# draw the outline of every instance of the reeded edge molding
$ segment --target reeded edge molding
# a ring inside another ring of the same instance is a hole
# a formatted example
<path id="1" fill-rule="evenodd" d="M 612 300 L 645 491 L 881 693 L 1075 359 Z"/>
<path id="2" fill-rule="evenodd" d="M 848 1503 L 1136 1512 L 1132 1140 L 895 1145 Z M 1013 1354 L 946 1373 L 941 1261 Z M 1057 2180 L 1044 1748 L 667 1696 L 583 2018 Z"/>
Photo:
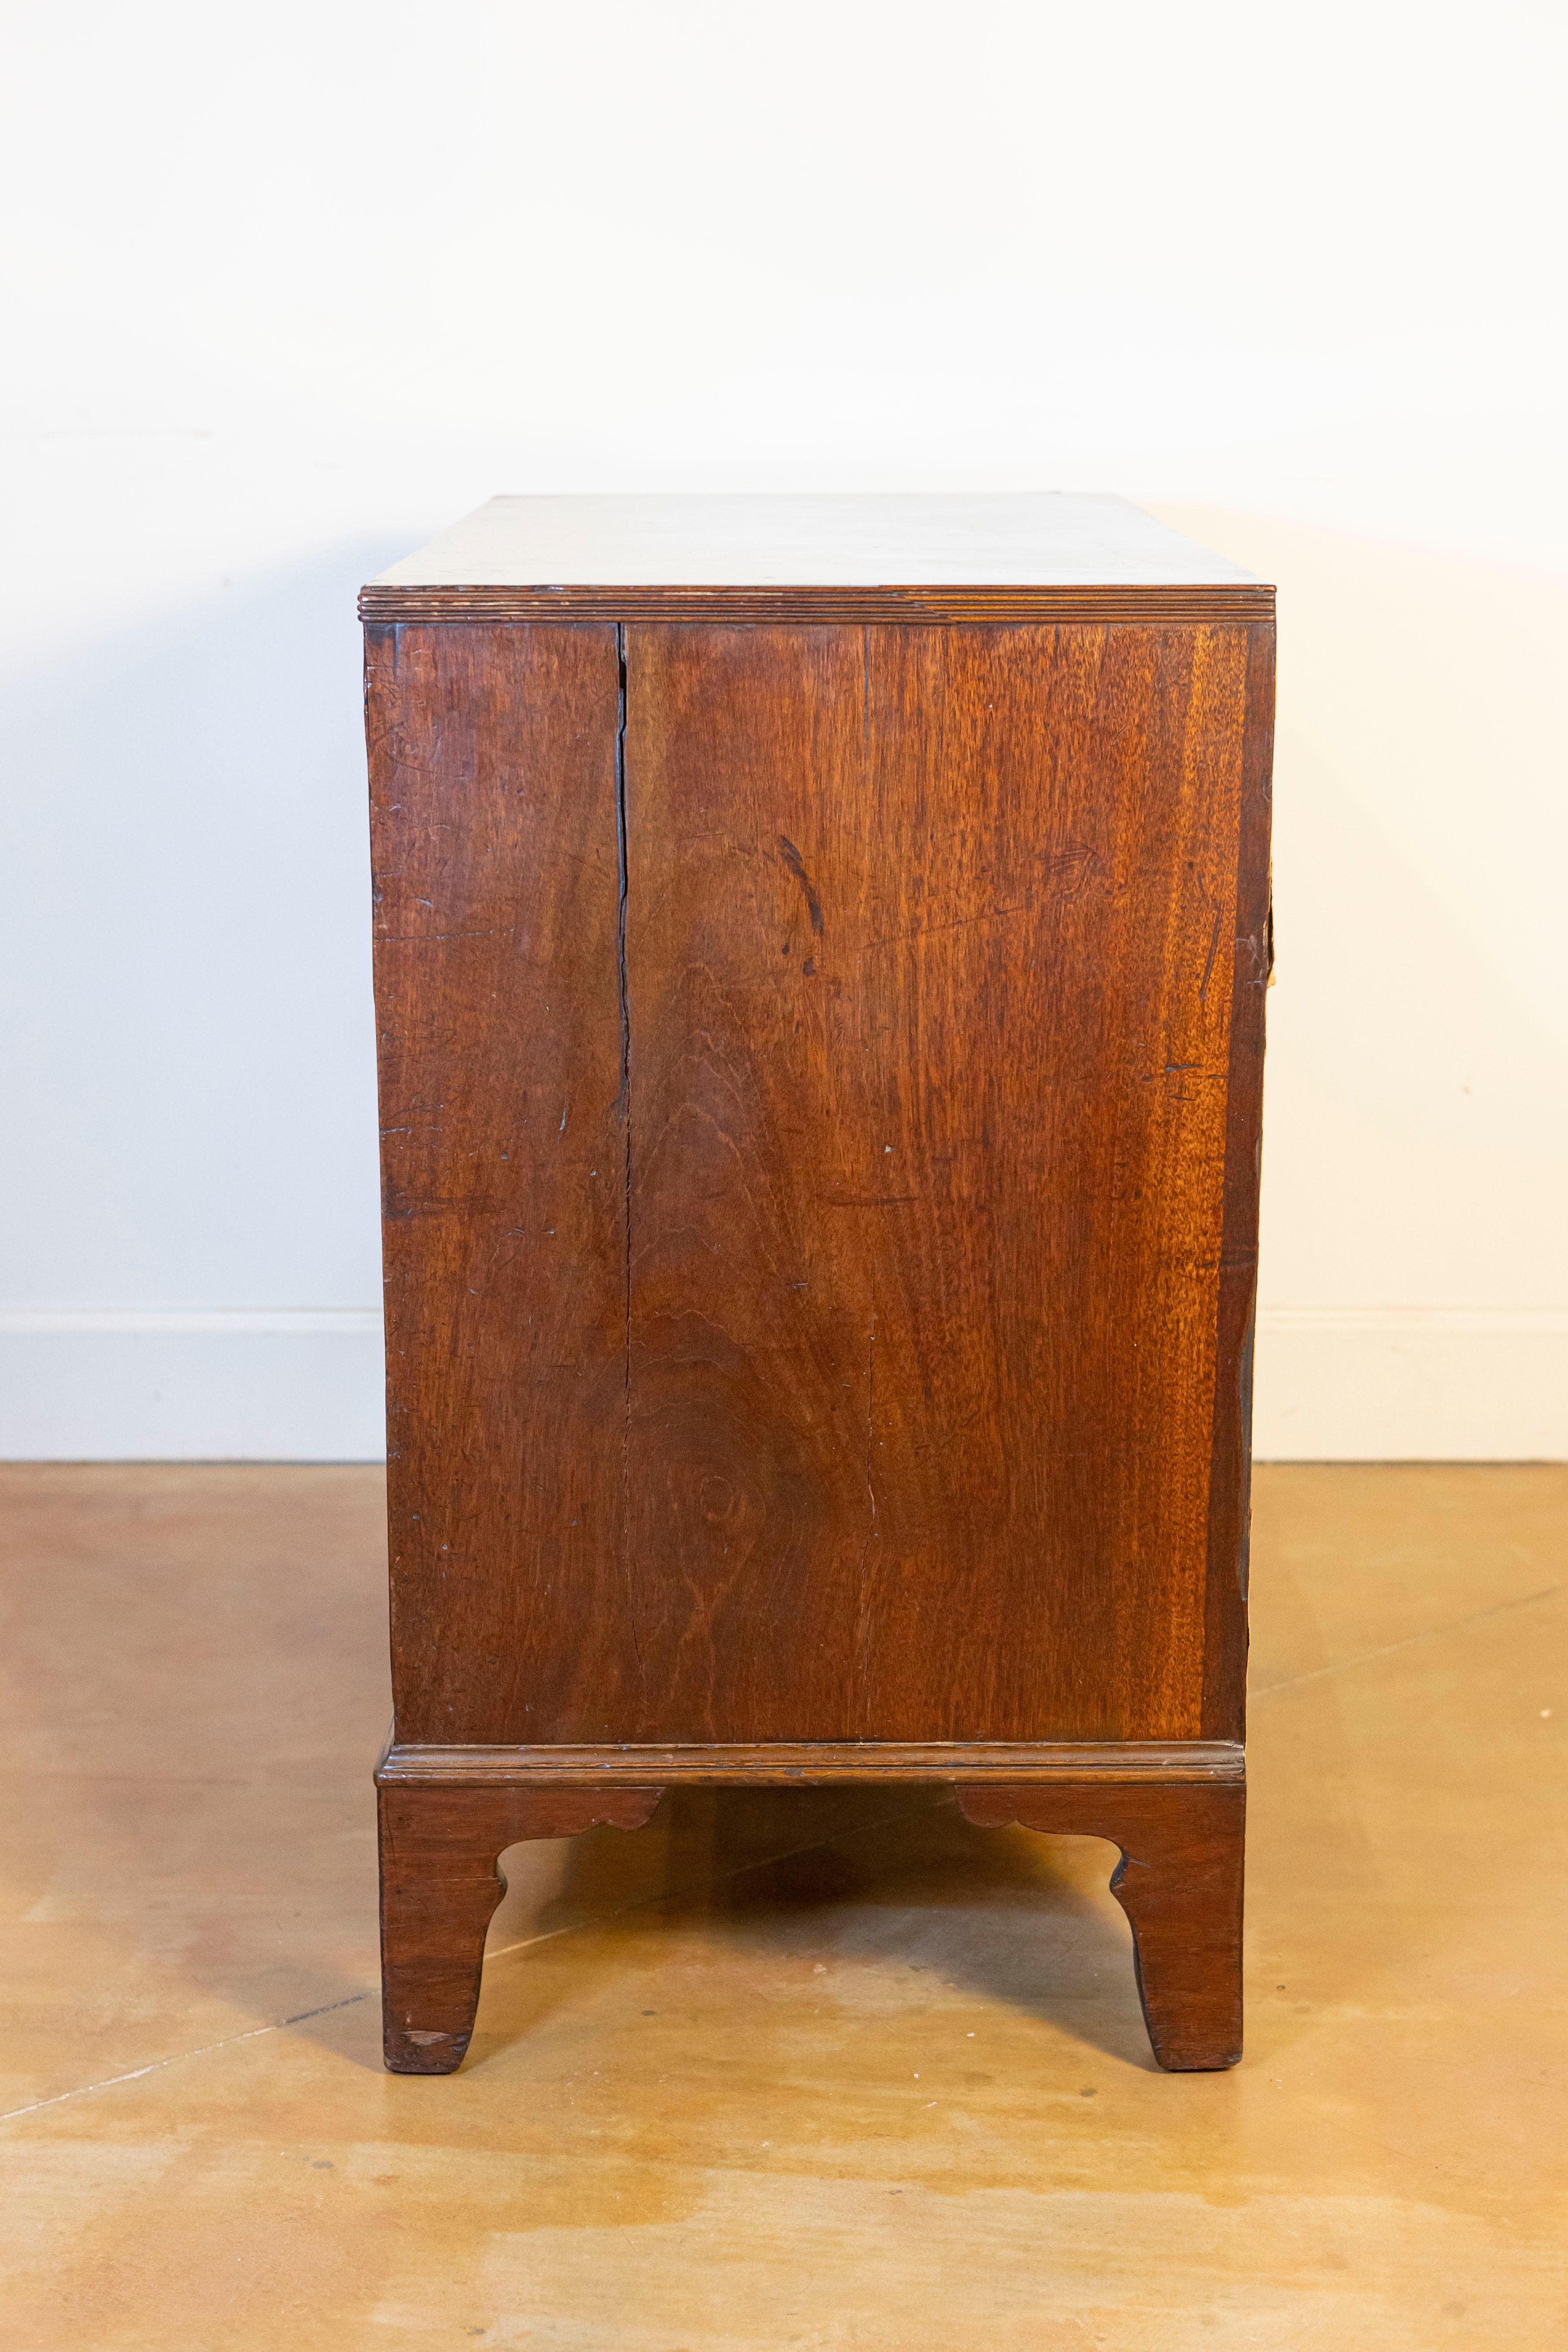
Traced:
<path id="1" fill-rule="evenodd" d="M 782 1742 L 713 1745 L 450 1746 L 387 1745 L 375 1772 L 377 1785 L 577 1786 L 760 1785 L 902 1781 L 1041 1783 L 1090 1780 L 1101 1782 L 1218 1782 L 1245 1779 L 1244 1749 L 1239 1743 L 1194 1740 L 1178 1742 L 1005 1743 Z"/>
<path id="2" fill-rule="evenodd" d="M 930 586 L 823 587 L 517 585 L 402 585 L 371 583 L 360 591 L 359 614 L 364 623 L 531 622 L 560 620 L 687 622 L 735 625 L 1058 622 L 1173 624 L 1272 622 L 1276 590 L 1265 584 Z"/>

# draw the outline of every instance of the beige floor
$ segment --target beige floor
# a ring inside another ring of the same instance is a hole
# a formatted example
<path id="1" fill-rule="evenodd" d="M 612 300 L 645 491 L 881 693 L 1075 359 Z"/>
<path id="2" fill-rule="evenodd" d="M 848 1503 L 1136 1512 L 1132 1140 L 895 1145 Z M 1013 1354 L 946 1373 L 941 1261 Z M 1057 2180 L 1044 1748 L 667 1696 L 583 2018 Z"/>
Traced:
<path id="1" fill-rule="evenodd" d="M 385 1717 L 378 1477 L 366 1470 L 13 1468 L 0 1473 L 8 1593 L 0 2235 L 5 2352 L 395 2352 L 444 2346 L 629 2352 L 1065 2352 L 1083 2347 L 1568 2347 L 1568 2116 L 1564 2110 L 1564 1735 L 1568 1728 L 1568 1468 L 1285 1468 L 1260 1474 L 1257 1514 L 1247 2059 L 1231 2075 L 1164 2077 L 1151 2067 L 1105 1845 L 968 1829 L 936 1791 L 686 1793 L 646 1832 L 513 1852 L 470 2060 L 452 2080 L 389 2079 L 378 2064 L 370 1768 Z"/>

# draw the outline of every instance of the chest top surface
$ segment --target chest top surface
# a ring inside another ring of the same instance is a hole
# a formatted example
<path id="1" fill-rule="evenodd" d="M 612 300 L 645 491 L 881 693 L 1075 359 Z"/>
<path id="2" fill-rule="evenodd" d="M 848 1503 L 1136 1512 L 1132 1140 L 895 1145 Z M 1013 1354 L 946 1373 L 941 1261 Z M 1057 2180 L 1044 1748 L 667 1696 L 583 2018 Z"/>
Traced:
<path id="1" fill-rule="evenodd" d="M 1194 585 L 1250 583 L 1253 575 L 1163 524 L 1127 500 L 1106 494 L 957 494 L 498 496 L 377 577 L 377 586 L 904 586 L 931 584 L 1000 586 Z"/>

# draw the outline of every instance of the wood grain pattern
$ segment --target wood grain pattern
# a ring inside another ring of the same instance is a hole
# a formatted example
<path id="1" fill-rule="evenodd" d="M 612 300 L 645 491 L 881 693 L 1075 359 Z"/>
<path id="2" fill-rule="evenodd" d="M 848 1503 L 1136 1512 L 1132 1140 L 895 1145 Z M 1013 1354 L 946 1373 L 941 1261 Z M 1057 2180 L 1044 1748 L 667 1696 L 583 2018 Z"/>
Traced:
<path id="1" fill-rule="evenodd" d="M 384 2064 L 393 2072 L 449 2074 L 460 2063 L 470 2040 L 479 1991 L 486 1929 L 506 1889 L 497 1859 L 508 1845 L 530 1839 L 574 1835 L 600 1823 L 630 1830 L 646 1824 L 659 1802 L 659 1790 L 523 1790 L 509 1786 L 413 1790 L 384 1785 L 379 1796 Z"/>
<path id="2" fill-rule="evenodd" d="M 1152 1782 L 1237 1779 L 1244 1772 L 1243 1751 L 1238 1744 L 1215 1741 L 1100 1743 L 799 1743 L 772 1741 L 733 1745 L 623 1745 L 552 1747 L 390 1746 L 376 1770 L 379 1786 L 514 1783 L 523 1787 L 570 1786 L 779 1785 L 879 1782 L 1095 1780 Z"/>
<path id="3" fill-rule="evenodd" d="M 577 627 L 371 633 L 399 1740 L 405 1742 L 1163 1739 L 1235 1736 L 1245 1650 L 1240 1590 L 1267 870 L 1267 790 L 1240 793 L 1242 747 L 1267 785 L 1267 632 L 628 630 L 626 1003 L 619 972 L 615 635 Z"/>
<path id="4" fill-rule="evenodd" d="M 1087 1782 L 1078 1787 L 960 1787 L 959 1808 L 976 1825 L 997 1828 L 1015 1822 L 1037 1831 L 1103 1837 L 1120 1846 L 1121 1857 L 1110 1885 L 1131 1922 L 1141 2000 L 1156 2061 L 1169 2071 L 1227 2069 L 1242 2055 L 1242 1951 L 1245 1787 L 1239 1780 L 1205 1786 L 1109 1787 Z"/>
<path id="5" fill-rule="evenodd" d="M 1248 634 L 1226 628 L 627 630 L 631 1323 L 628 1523 L 634 1637 L 646 1706 L 623 1736 L 639 1739 L 1184 1739 L 1202 1732 L 1214 1395 L 1237 1371 L 1216 1350 Z"/>
<path id="6" fill-rule="evenodd" d="M 616 811 L 617 650 L 613 628 L 372 630 L 367 659 L 384 1190 L 395 1704 L 401 1737 L 456 1740 L 616 1736 L 641 1703 L 621 1696 L 629 1654 L 625 1601 L 626 1206 Z"/>

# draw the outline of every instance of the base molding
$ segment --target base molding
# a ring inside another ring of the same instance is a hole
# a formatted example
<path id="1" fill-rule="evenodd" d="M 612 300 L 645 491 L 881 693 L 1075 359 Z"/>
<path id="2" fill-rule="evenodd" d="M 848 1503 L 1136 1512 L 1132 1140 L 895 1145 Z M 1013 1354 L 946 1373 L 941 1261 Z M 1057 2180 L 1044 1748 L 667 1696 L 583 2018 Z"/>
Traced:
<path id="1" fill-rule="evenodd" d="M 812 1769 L 782 1768 L 767 1748 L 550 1749 L 552 1778 L 519 1760 L 542 1750 L 391 1748 L 378 1773 L 385 2063 L 395 2073 L 450 2074 L 469 2047 L 479 2000 L 486 1929 L 505 1888 L 499 1861 L 509 1846 L 531 1839 L 574 1836 L 601 1823 L 633 1832 L 651 1820 L 671 1781 L 947 1778 L 960 1811 L 979 1829 L 1008 1827 L 1102 1839 L 1121 1849 L 1110 1887 L 1131 1924 L 1138 1986 L 1157 2063 L 1184 2072 L 1233 2065 L 1241 2050 L 1241 1940 L 1246 1794 L 1240 1748 L 1198 1743 L 1013 1746 L 870 1744 L 900 1761 L 869 1768 L 856 1743 L 814 1745 Z M 660 1757 L 658 1780 L 628 1784 L 627 1757 Z M 622 1759 L 594 1780 L 567 1759 L 597 1753 Z M 1117 1759 L 1096 1767 L 1037 1759 L 1064 1754 Z M 447 1777 L 428 1776 L 432 1757 L 447 1759 Z M 1170 1759 L 1184 1748 L 1188 1760 L 1173 1771 Z"/>
<path id="2" fill-rule="evenodd" d="M 662 1788 L 676 1785 L 766 1785 L 946 1781 L 1013 1785 L 1084 1781 L 1115 1784 L 1243 1781 L 1245 1749 L 1237 1742 L 1191 1740 L 1158 1742 L 773 1742 L 702 1745 L 447 1746 L 389 1743 L 375 1771 L 377 1786 Z"/>

